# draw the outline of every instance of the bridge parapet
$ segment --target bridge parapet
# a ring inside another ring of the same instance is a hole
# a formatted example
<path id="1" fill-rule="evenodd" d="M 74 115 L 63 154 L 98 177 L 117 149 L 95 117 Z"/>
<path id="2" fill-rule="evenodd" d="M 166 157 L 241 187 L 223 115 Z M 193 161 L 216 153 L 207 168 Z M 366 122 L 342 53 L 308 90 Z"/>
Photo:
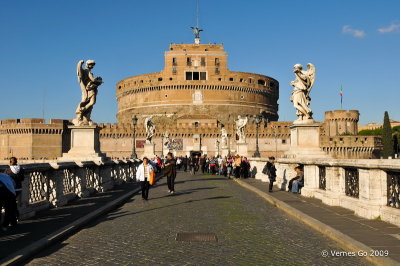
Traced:
<path id="1" fill-rule="evenodd" d="M 325 204 L 333 206 L 340 206 L 354 211 L 356 215 L 369 219 L 380 219 L 396 225 L 400 227 L 400 160 L 394 159 L 310 159 L 303 160 L 299 159 L 278 159 L 276 163 L 277 173 L 276 184 L 282 189 L 287 189 L 288 182 L 296 175 L 294 169 L 296 166 L 301 165 L 304 167 L 304 186 L 301 191 L 302 196 L 319 198 Z M 268 177 L 261 172 L 268 159 L 265 158 L 251 158 L 252 170 L 256 178 L 269 183 Z"/>
<path id="2" fill-rule="evenodd" d="M 131 181 L 136 173 L 136 169 L 140 161 L 128 159 L 126 160 L 115 160 L 104 162 L 94 162 L 90 161 L 84 162 L 63 162 L 28 164 L 22 165 L 25 173 L 25 178 L 22 184 L 22 191 L 19 200 L 20 219 L 25 219 L 33 216 L 39 211 L 53 207 L 65 206 L 70 201 L 79 197 L 88 197 L 96 192 L 103 192 L 111 189 L 116 185 Z M 9 166 L 0 165 L 0 172 Z"/>

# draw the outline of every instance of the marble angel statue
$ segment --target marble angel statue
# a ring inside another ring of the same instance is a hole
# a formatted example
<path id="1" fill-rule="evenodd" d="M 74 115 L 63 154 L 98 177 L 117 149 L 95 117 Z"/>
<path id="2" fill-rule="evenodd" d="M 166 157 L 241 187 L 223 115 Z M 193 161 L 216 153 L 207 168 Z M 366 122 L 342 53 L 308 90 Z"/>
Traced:
<path id="1" fill-rule="evenodd" d="M 75 126 L 92 125 L 96 124 L 91 120 L 91 114 L 93 107 L 96 102 L 96 98 L 98 90 L 98 88 L 103 82 L 102 77 L 94 77 L 91 71 L 95 65 L 95 60 L 87 60 L 84 70 L 82 67 L 85 61 L 80 60 L 77 65 L 77 71 L 78 81 L 80 85 L 82 94 L 81 102 L 78 105 L 76 112 L 76 117 L 72 121 Z"/>
<path id="2" fill-rule="evenodd" d="M 314 65 L 308 62 L 307 66 L 308 70 L 304 70 L 301 64 L 294 65 L 295 80 L 290 83 L 294 88 L 290 99 L 293 104 L 296 111 L 296 115 L 299 117 L 297 121 L 312 120 L 312 116 L 313 112 L 309 107 L 311 100 L 310 93 L 315 81 L 315 75 L 316 69 Z"/>

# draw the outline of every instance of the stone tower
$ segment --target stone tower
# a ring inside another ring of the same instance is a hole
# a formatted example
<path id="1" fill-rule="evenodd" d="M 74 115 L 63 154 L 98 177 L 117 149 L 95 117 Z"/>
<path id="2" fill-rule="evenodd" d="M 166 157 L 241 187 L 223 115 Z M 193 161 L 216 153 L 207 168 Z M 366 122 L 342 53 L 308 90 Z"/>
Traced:
<path id="1" fill-rule="evenodd" d="M 325 123 L 324 127 L 325 131 L 325 135 L 332 137 L 340 135 L 356 135 L 358 132 L 359 110 L 348 110 L 350 111 L 342 110 L 335 110 L 333 111 L 329 111 L 325 112 Z"/>

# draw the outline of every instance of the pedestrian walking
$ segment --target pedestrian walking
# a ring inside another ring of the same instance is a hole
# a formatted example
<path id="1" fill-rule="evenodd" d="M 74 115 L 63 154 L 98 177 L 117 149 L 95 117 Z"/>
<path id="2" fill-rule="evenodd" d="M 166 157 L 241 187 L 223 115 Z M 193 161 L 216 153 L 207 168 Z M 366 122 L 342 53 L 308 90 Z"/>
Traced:
<path id="1" fill-rule="evenodd" d="M 189 160 L 187 155 L 186 154 L 184 158 L 183 156 L 182 163 L 183 161 L 184 172 L 187 172 L 188 164 L 189 164 Z"/>
<path id="2" fill-rule="evenodd" d="M 262 172 L 268 176 L 269 180 L 269 192 L 273 192 L 273 184 L 276 180 L 276 172 L 275 161 L 275 157 L 269 157 L 269 160 L 265 166 Z"/>
<path id="3" fill-rule="evenodd" d="M 15 187 L 15 183 L 13 179 L 9 176 L 0 172 L 0 217 L 1 215 L 1 209 L 4 208 L 4 217 L 3 222 L 1 226 L 1 231 L 7 231 L 9 225 L 13 226 L 17 226 L 16 213 L 16 206 L 15 201 L 16 203 L 15 194 L 16 196 Z"/>
<path id="4" fill-rule="evenodd" d="M 167 159 L 165 163 L 164 174 L 166 177 L 167 175 L 167 183 L 169 191 L 169 193 L 173 194 L 175 193 L 175 189 L 174 184 L 175 186 L 176 170 L 176 161 L 174 158 L 172 153 L 170 151 L 167 155 Z"/>
<path id="5" fill-rule="evenodd" d="M 143 160 L 142 164 L 138 167 L 136 174 L 136 179 L 139 183 L 140 182 L 142 194 L 142 199 L 144 200 L 148 200 L 149 193 L 150 183 L 149 183 L 151 175 L 155 175 L 153 166 L 149 163 L 148 157 L 144 157 Z"/>
<path id="6" fill-rule="evenodd" d="M 18 162 L 16 157 L 11 157 L 10 159 L 9 168 L 7 168 L 4 172 L 4 173 L 12 178 L 15 184 L 15 190 L 16 194 L 15 199 L 16 199 L 15 204 L 13 208 L 16 212 L 15 215 L 18 221 L 19 217 L 19 214 L 17 201 L 21 203 L 20 194 L 21 196 L 22 187 L 22 183 L 24 179 L 24 171 L 20 165 L 18 165 Z"/>
<path id="7" fill-rule="evenodd" d="M 236 155 L 234 163 L 234 172 L 235 178 L 240 178 L 241 170 L 242 159 L 241 158 L 239 155 Z"/>

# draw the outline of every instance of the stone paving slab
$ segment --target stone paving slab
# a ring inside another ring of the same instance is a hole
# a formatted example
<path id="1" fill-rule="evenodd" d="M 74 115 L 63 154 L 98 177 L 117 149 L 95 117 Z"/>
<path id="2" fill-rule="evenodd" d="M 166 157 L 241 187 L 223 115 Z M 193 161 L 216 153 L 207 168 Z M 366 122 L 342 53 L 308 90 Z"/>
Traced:
<path id="1" fill-rule="evenodd" d="M 364 258 L 349 256 L 323 256 L 323 252 L 328 250 L 344 252 L 343 248 L 335 242 L 293 218 L 236 183 L 219 176 L 201 175 L 192 176 L 182 173 L 178 173 L 175 195 L 169 195 L 164 180 L 150 190 L 149 201 L 140 200 L 140 195 L 135 195 L 131 200 L 114 211 L 97 219 L 76 234 L 38 254 L 27 265 L 189 265 L 371 265 Z M 216 233 L 218 242 L 179 242 L 175 240 L 178 233 Z"/>
<path id="2" fill-rule="evenodd" d="M 256 179 L 246 179 L 240 181 L 250 185 L 262 191 L 267 195 L 283 202 L 291 206 L 317 220 L 322 222 L 327 225 L 370 247 L 372 248 L 379 248 L 379 250 L 388 250 L 390 254 L 389 258 L 400 263 L 400 228 L 396 226 L 380 220 L 370 220 L 357 216 L 353 212 L 341 207 L 325 205 L 322 201 L 314 198 L 309 198 L 296 194 L 280 190 L 278 187 L 274 187 L 274 193 L 268 193 L 268 184 Z"/>

